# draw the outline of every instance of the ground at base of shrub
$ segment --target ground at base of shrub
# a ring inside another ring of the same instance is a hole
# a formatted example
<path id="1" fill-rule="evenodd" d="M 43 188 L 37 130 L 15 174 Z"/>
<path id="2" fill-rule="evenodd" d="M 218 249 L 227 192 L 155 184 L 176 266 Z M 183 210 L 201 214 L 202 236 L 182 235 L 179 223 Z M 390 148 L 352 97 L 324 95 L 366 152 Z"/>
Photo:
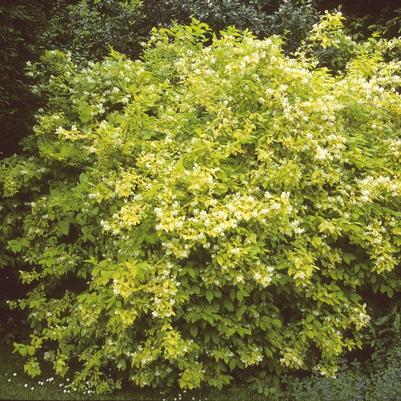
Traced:
<path id="1" fill-rule="evenodd" d="M 0 344 L 0 400 L 60 400 L 97 400 L 132 401 L 272 401 L 269 397 L 258 394 L 254 386 L 249 385 L 241 386 L 231 386 L 219 391 L 215 390 L 191 391 L 180 390 L 167 393 L 159 390 L 140 389 L 131 387 L 109 394 L 97 395 L 93 393 L 74 392 L 68 389 L 68 379 L 62 380 L 55 378 L 45 371 L 41 377 L 34 379 L 30 378 L 23 372 L 23 362 L 21 356 L 12 353 L 10 345 Z M 390 360 L 384 356 L 382 361 L 370 361 L 366 363 L 371 366 L 371 372 L 367 373 L 367 366 L 360 364 L 344 366 L 336 378 L 313 377 L 301 379 L 293 377 L 286 377 L 284 381 L 288 390 L 281 392 L 281 396 L 273 401 L 399 401 L 401 392 L 401 353 L 399 347 L 391 347 Z"/>
<path id="2" fill-rule="evenodd" d="M 86 393 L 74 392 L 68 389 L 68 381 L 54 377 L 50 374 L 46 375 L 46 372 L 38 378 L 33 379 L 26 375 L 23 370 L 23 362 L 21 356 L 12 353 L 10 345 L 0 344 L 0 400 L 33 400 L 37 401 L 46 400 L 62 401 L 63 400 L 98 400 L 131 401 L 221 401 L 229 399 L 232 401 L 261 401 L 267 399 L 255 393 L 255 391 L 248 388 L 236 388 L 232 387 L 223 391 L 191 391 L 179 390 L 175 392 L 167 393 L 155 390 L 149 390 L 130 388 L 119 391 L 109 394 L 98 395 L 91 393 Z"/>

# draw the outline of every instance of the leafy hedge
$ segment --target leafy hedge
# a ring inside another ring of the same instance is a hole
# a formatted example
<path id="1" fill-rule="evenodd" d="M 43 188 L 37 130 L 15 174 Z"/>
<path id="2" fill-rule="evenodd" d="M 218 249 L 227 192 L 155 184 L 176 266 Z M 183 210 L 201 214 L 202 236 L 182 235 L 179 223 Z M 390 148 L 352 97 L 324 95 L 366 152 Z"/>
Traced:
<path id="1" fill-rule="evenodd" d="M 32 377 L 40 373 L 40 361 L 51 362 L 57 375 L 72 374 L 74 387 L 93 387 L 98 392 L 112 390 L 128 379 L 140 386 L 220 387 L 240 377 L 272 388 L 283 371 L 304 370 L 332 376 L 344 351 L 361 345 L 361 330 L 369 321 L 362 293 L 377 291 L 391 296 L 400 289 L 401 200 L 400 163 L 401 98 L 398 94 L 400 63 L 385 60 L 385 54 L 401 44 L 397 41 L 373 40 L 353 47 L 353 55 L 343 75 L 334 77 L 309 56 L 309 47 L 292 59 L 284 55 L 279 36 L 261 40 L 233 29 L 222 32 L 219 39 L 202 22 L 154 31 L 141 61 L 133 61 L 114 51 L 106 60 L 79 68 L 66 53 L 48 52 L 39 64 L 32 65 L 31 74 L 42 80 L 33 90 L 49 101 L 38 113 L 34 134 L 25 143 L 25 154 L 4 159 L 0 165 L 2 233 L 0 238 L 1 262 L 4 266 L 14 257 L 19 268 L 21 281 L 31 287 L 27 297 L 9 305 L 25 309 L 31 329 L 30 342 L 15 344 L 16 350 L 27 357 L 25 369 Z M 338 46 L 340 16 L 327 14 L 312 32 L 313 40 L 323 46 Z"/>

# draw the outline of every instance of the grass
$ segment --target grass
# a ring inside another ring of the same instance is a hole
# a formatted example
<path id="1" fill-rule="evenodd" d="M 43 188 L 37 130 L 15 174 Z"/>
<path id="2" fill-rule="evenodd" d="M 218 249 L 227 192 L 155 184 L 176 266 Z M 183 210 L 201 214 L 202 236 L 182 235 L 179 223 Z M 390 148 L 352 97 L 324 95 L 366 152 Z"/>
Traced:
<path id="1" fill-rule="evenodd" d="M 190 391 L 178 390 L 174 392 L 166 393 L 158 391 L 133 388 L 128 388 L 111 394 L 99 395 L 75 392 L 68 390 L 68 381 L 59 379 L 50 375 L 38 377 L 33 379 L 28 377 L 23 370 L 23 359 L 18 355 L 11 352 L 12 346 L 0 342 L 0 400 L 52 400 L 56 401 L 61 400 L 93 400 L 138 401 L 225 401 L 266 401 L 266 397 L 262 397 L 249 388 L 245 387 L 237 387 L 233 386 L 220 392 L 215 390 L 205 391 Z"/>

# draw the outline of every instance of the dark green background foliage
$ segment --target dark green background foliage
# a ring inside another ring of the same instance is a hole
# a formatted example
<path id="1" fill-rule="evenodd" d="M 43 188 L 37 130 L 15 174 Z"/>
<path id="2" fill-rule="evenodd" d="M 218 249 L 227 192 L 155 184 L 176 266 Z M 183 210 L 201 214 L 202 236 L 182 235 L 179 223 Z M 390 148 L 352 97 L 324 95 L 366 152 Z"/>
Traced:
<path id="1" fill-rule="evenodd" d="M 85 64 L 90 60 L 97 60 L 107 55 L 111 47 L 118 51 L 136 58 L 140 51 L 140 43 L 148 32 L 150 28 L 146 21 L 140 5 L 136 2 L 127 2 L 112 0 L 107 0 L 95 2 L 79 1 L 66 6 L 65 1 L 57 0 L 53 10 L 53 14 L 48 23 L 47 28 L 38 39 L 41 46 L 49 50 L 57 49 L 71 52 L 74 58 Z"/>
<path id="2" fill-rule="evenodd" d="M 35 43 L 38 33 L 44 26 L 48 8 L 52 1 L 33 2 L 28 0 L 1 2 L 0 7 L 0 158 L 17 150 L 17 143 L 31 128 L 33 120 L 32 116 L 35 106 L 33 98 L 29 91 L 24 73 L 25 61 L 36 58 L 38 49 Z"/>
<path id="3" fill-rule="evenodd" d="M 136 57 L 140 52 L 140 44 L 148 35 L 152 27 L 160 25 L 169 26 L 173 20 L 182 23 L 189 23 L 192 17 L 208 23 L 217 32 L 230 24 L 242 29 L 248 29 L 260 36 L 275 34 L 288 35 L 290 49 L 295 48 L 309 31 L 317 16 L 312 0 L 289 0 L 285 2 L 278 0 L 257 0 L 251 1 L 229 0 L 191 0 L 185 1 L 169 0 L 165 1 L 151 0 L 125 2 L 113 0 L 94 1 L 81 1 L 72 3 L 66 7 L 64 1 L 57 1 L 45 32 L 40 36 L 39 43 L 48 49 L 70 50 L 73 55 L 83 61 L 98 59 L 106 55 L 110 46 L 123 53 Z"/>
<path id="4" fill-rule="evenodd" d="M 152 19 L 153 24 L 161 23 L 167 26 L 173 19 L 182 22 L 189 22 L 191 17 L 207 22 L 211 27 L 217 31 L 229 25 L 233 25 L 241 29 L 248 29 L 260 36 L 272 34 L 282 34 L 286 36 L 289 32 L 290 46 L 292 49 L 295 44 L 299 44 L 301 39 L 306 35 L 316 18 L 317 13 L 311 1 L 297 0 L 291 0 L 284 2 L 277 0 L 252 0 L 248 1 L 232 0 L 190 0 L 184 1 L 170 0 L 163 2 L 155 0 L 145 0 L 144 5 L 147 13 Z"/>

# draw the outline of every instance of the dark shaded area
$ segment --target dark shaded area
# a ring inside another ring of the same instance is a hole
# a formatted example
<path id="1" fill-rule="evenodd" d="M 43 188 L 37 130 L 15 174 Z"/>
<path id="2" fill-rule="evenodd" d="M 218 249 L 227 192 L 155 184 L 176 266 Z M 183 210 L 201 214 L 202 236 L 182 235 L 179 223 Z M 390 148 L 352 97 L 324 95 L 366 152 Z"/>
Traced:
<path id="1" fill-rule="evenodd" d="M 317 6 L 319 10 L 323 11 L 327 9 L 332 9 L 340 7 L 342 12 L 347 15 L 358 17 L 375 16 L 376 18 L 380 17 L 384 13 L 390 17 L 393 12 L 401 6 L 397 0 L 380 0 L 382 1 L 372 0 L 317 0 Z"/>
<path id="2" fill-rule="evenodd" d="M 0 270 L 0 342 L 11 343 L 23 337 L 25 332 L 24 327 L 28 326 L 25 320 L 25 313 L 18 309 L 10 309 L 7 303 L 7 300 L 17 300 L 20 296 L 28 291 L 28 286 L 21 284 L 18 277 L 18 271 L 13 265 Z"/>
<path id="3" fill-rule="evenodd" d="M 327 10 L 339 9 L 347 17 L 350 22 L 357 22 L 356 26 L 359 34 L 367 36 L 373 31 L 379 31 L 387 38 L 395 37 L 401 35 L 401 3 L 397 0 L 385 0 L 381 1 L 371 0 L 317 0 L 317 7 L 319 11 L 323 12 Z"/>
<path id="4" fill-rule="evenodd" d="M 86 2 L 74 0 L 67 3 L 61 0 L 55 0 L 51 15 L 45 29 L 38 38 L 38 45 L 43 49 L 50 50 L 54 49 L 71 52 L 74 60 L 81 64 L 85 64 L 91 60 L 99 60 L 108 54 L 111 47 L 117 51 L 128 55 L 133 58 L 137 58 L 141 50 L 141 43 L 146 37 L 151 27 L 146 19 L 141 6 L 132 5 L 128 2 L 112 0 L 103 0 L 98 2 L 90 1 Z"/>
<path id="5" fill-rule="evenodd" d="M 20 0 L 18 1 L 3 1 L 0 6 L 0 158 L 11 154 L 20 150 L 18 143 L 20 139 L 29 133 L 33 122 L 33 115 L 35 108 L 35 101 L 28 87 L 24 71 L 26 61 L 37 58 L 38 50 L 34 45 L 39 32 L 45 28 L 48 11 L 51 7 L 53 0 L 45 0 L 38 2 L 32 2 L 28 0 Z"/>

